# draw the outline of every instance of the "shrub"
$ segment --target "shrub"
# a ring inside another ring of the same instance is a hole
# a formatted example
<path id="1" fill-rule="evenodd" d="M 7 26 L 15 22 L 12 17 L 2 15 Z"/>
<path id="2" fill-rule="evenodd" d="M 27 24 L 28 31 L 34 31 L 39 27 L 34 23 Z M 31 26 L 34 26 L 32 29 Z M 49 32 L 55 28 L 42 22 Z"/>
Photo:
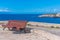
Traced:
<path id="1" fill-rule="evenodd" d="M 29 26 L 31 26 L 31 24 L 26 24 Z"/>
<path id="2" fill-rule="evenodd" d="M 51 26 L 51 28 L 56 28 L 53 26 Z"/>
<path id="3" fill-rule="evenodd" d="M 60 28 L 60 27 L 57 26 L 56 28 Z"/>

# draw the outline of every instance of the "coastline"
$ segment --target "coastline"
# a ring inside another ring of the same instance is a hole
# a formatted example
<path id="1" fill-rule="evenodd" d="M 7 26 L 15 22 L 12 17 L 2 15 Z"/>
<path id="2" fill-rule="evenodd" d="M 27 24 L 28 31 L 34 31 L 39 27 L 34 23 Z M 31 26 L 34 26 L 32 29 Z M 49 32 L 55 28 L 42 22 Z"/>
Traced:
<path id="1" fill-rule="evenodd" d="M 60 17 L 60 13 L 56 13 L 58 14 L 44 14 L 37 17 Z"/>
<path id="2" fill-rule="evenodd" d="M 27 21 L 27 26 L 32 26 L 43 27 L 50 27 L 51 29 L 52 25 L 54 27 L 60 27 L 60 24 L 50 23 L 41 22 L 37 22 L 29 21 L 28 23 Z M 7 21 L 0 21 L 0 27 L 1 25 L 5 25 L 9 22 Z"/>

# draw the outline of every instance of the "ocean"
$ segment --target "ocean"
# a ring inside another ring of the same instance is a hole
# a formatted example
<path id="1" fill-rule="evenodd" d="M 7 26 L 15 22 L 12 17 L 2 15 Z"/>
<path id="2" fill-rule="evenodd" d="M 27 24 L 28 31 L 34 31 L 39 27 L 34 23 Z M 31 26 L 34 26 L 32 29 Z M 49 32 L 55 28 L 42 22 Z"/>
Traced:
<path id="1" fill-rule="evenodd" d="M 60 18 L 48 18 L 50 17 L 42 18 L 38 17 L 39 15 L 43 15 L 41 14 L 0 14 L 0 19 L 1 21 L 10 20 L 24 20 L 29 21 L 40 22 L 53 23 L 55 23 L 60 24 Z"/>

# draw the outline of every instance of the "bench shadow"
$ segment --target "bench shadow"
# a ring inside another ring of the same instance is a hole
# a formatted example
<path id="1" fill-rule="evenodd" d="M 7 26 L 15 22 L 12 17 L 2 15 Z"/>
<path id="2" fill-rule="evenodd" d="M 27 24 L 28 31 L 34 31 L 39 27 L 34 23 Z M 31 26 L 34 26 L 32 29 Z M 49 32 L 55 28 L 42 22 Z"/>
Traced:
<path id="1" fill-rule="evenodd" d="M 15 30 L 16 31 L 12 30 L 14 35 L 15 34 L 22 34 L 31 33 L 31 30 L 30 32 L 31 28 L 26 28 L 30 31 L 28 32 L 24 32 L 24 30 L 19 30 L 17 31 Z"/>

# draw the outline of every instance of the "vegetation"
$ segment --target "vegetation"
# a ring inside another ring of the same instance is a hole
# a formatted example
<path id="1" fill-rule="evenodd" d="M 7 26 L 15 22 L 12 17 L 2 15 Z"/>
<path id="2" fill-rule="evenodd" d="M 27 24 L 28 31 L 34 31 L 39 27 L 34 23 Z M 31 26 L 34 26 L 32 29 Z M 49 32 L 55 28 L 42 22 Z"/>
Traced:
<path id="1" fill-rule="evenodd" d="M 56 28 L 60 28 L 60 27 L 57 26 Z"/>
<path id="2" fill-rule="evenodd" d="M 51 26 L 51 28 L 56 28 L 53 26 Z"/>

